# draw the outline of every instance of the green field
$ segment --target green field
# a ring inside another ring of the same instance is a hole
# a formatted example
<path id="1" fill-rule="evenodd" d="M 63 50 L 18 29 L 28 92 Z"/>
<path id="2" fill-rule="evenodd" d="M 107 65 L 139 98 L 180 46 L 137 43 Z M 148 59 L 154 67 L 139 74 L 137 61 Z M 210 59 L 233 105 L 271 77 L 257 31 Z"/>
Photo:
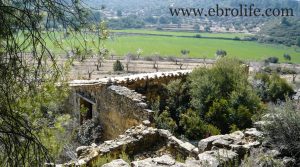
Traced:
<path id="1" fill-rule="evenodd" d="M 187 32 L 183 32 L 165 31 L 152 30 L 138 29 L 126 29 L 124 30 L 111 30 L 112 33 L 123 33 L 146 34 L 163 35 L 181 36 L 195 36 L 199 34 L 203 37 L 215 37 L 230 38 L 234 38 L 236 37 L 243 38 L 247 36 L 251 36 L 250 34 L 236 33 L 205 33 Z"/>
<path id="2" fill-rule="evenodd" d="M 171 56 L 181 57 L 180 51 L 184 49 L 190 50 L 189 58 L 215 58 L 215 52 L 219 49 L 227 50 L 227 57 L 234 57 L 245 60 L 249 60 L 260 61 L 272 56 L 275 56 L 279 58 L 281 62 L 284 62 L 283 57 L 284 53 L 290 54 L 292 58 L 292 62 L 300 63 L 300 47 L 288 47 L 281 45 L 264 44 L 256 42 L 248 41 L 226 40 L 202 38 L 178 37 L 179 36 L 187 36 L 187 33 L 194 37 L 195 33 L 185 32 L 169 32 L 145 30 L 118 30 L 118 32 L 123 31 L 129 33 L 141 33 L 138 35 L 132 35 L 132 34 L 117 36 L 119 35 L 112 35 L 112 38 L 107 40 L 104 45 L 110 50 L 110 52 L 119 56 L 123 56 L 129 53 L 136 53 L 139 48 L 143 50 L 142 56 L 150 56 L 154 54 L 159 54 L 166 57 Z M 236 36 L 243 37 L 243 34 L 214 33 L 205 33 L 200 36 L 210 36 L 227 38 L 231 38 Z M 80 43 L 73 38 L 62 39 L 61 42 L 65 50 L 69 50 L 70 48 L 69 44 L 78 45 Z M 88 35 L 84 37 L 86 39 L 88 48 L 95 50 L 93 44 L 96 40 L 94 35 Z M 54 52 L 59 53 L 62 51 L 48 39 L 47 43 Z M 170 37 L 160 36 L 142 35 L 142 33 L 164 34 L 170 34 L 175 35 Z"/>
<path id="3" fill-rule="evenodd" d="M 155 53 L 158 53 L 164 56 L 180 56 L 180 52 L 182 49 L 186 49 L 190 50 L 190 57 L 193 58 L 214 58 L 216 50 L 221 49 L 226 50 L 229 57 L 236 57 L 245 60 L 263 60 L 268 57 L 273 56 L 279 57 L 282 62 L 283 54 L 287 53 L 292 56 L 292 61 L 295 62 L 300 63 L 300 52 L 296 52 L 294 47 L 288 47 L 281 45 L 264 44 L 255 42 L 247 41 L 223 40 L 216 39 L 194 38 L 173 37 L 153 36 L 121 36 L 109 41 L 106 44 L 109 49 L 116 54 L 120 55 L 124 55 L 128 53 L 135 53 L 139 47 L 143 50 L 143 55 L 151 55 Z M 238 36 L 235 34 L 211 34 L 207 33 L 204 35 L 208 35 L 220 37 L 227 37 Z M 182 34 L 182 32 L 167 32 L 174 34 Z M 142 30 L 137 31 L 141 32 Z"/>

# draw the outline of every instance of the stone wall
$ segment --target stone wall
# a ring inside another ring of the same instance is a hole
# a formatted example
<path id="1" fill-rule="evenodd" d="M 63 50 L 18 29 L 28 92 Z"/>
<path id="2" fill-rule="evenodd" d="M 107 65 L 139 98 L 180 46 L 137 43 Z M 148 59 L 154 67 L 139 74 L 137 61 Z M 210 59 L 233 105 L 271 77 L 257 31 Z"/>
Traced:
<path id="1" fill-rule="evenodd" d="M 149 99 L 156 98 L 161 91 L 162 85 L 179 78 L 185 78 L 192 71 L 188 70 L 180 70 L 182 71 L 163 72 L 139 74 L 110 78 L 104 78 L 97 80 L 75 80 L 69 83 L 72 89 L 72 92 L 67 105 L 68 110 L 79 120 L 78 124 L 80 125 L 86 119 L 99 119 L 100 122 L 103 128 L 103 140 L 112 139 L 123 133 L 126 129 L 139 124 L 144 120 L 152 120 L 153 111 L 149 110 L 150 107 L 146 105 L 146 97 Z M 89 110 L 88 114 L 84 117 L 80 111 L 80 106 L 83 105 Z"/>
<path id="2" fill-rule="evenodd" d="M 153 167 L 157 166 L 166 167 L 173 167 L 177 166 L 184 167 L 214 167 L 237 166 L 265 166 L 263 159 L 267 158 L 271 160 L 267 163 L 274 161 L 280 162 L 281 166 L 295 166 L 295 159 L 288 157 L 280 157 L 280 152 L 268 148 L 267 144 L 262 142 L 264 137 L 263 133 L 255 128 L 247 129 L 243 131 L 237 131 L 230 134 L 211 136 L 199 141 L 198 146 L 195 146 L 188 142 L 180 140 L 174 136 L 168 131 L 151 127 L 149 121 L 143 121 L 143 124 L 129 129 L 123 134 L 112 140 L 106 141 L 102 144 L 98 145 L 84 146 L 77 148 L 77 153 L 78 159 L 74 161 L 64 164 L 66 166 L 99 166 L 99 160 L 112 155 L 121 155 L 124 151 L 131 161 L 130 164 L 121 160 L 115 160 L 105 166 L 121 167 L 123 166 L 142 167 Z M 119 156 L 115 156 L 112 160 L 114 159 L 123 158 Z M 259 156 L 256 157 L 257 152 Z"/>
<path id="3" fill-rule="evenodd" d="M 127 129 L 133 126 L 140 124 L 144 120 L 151 120 L 152 111 L 147 109 L 147 105 L 144 101 L 144 97 L 142 95 L 135 92 L 125 87 L 112 85 L 104 85 L 99 84 L 95 85 L 86 85 L 76 86 L 72 87 L 72 91 L 71 95 L 69 99 L 71 110 L 74 116 L 80 119 L 80 107 L 81 103 L 80 100 L 84 100 L 89 102 L 92 106 L 92 115 L 93 119 L 98 119 L 103 127 L 103 140 L 112 139 L 123 133 Z"/>

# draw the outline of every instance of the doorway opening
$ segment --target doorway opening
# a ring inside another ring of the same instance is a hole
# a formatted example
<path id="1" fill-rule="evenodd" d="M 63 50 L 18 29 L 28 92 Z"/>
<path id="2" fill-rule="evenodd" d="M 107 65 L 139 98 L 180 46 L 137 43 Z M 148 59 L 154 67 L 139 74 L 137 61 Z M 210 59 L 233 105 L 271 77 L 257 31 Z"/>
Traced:
<path id="1" fill-rule="evenodd" d="M 81 126 L 86 120 L 88 120 L 92 119 L 93 108 L 93 104 L 89 102 L 82 98 L 80 98 L 80 122 Z"/>

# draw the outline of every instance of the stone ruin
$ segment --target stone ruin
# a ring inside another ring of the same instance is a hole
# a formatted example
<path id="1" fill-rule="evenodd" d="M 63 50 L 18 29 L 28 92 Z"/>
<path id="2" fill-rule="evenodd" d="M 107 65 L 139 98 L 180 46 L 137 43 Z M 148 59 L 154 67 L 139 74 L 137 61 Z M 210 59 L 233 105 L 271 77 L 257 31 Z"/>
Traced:
<path id="1" fill-rule="evenodd" d="M 108 163 L 103 165 L 103 167 L 157 167 L 208 167 L 231 166 L 238 166 L 243 162 L 244 157 L 258 151 L 264 152 L 263 154 L 275 157 L 278 156 L 279 152 L 275 150 L 269 150 L 261 140 L 264 134 L 255 128 L 247 129 L 243 131 L 237 131 L 230 134 L 213 136 L 200 140 L 197 146 L 195 146 L 191 143 L 180 140 L 171 134 L 169 131 L 152 127 L 150 121 L 144 121 L 143 124 L 130 128 L 123 134 L 112 140 L 105 141 L 104 143 L 99 145 L 83 146 L 77 148 L 77 152 L 78 160 L 63 164 L 66 166 L 97 166 L 97 161 L 102 158 L 108 155 L 120 155 L 123 151 L 133 160 L 130 164 L 116 156 L 115 159 Z M 286 166 L 290 166 L 294 163 L 293 159 L 285 157 L 281 160 Z M 181 159 L 178 161 L 178 156 Z"/>
<path id="2" fill-rule="evenodd" d="M 82 125 L 85 120 L 92 119 L 98 119 L 103 129 L 102 139 L 105 140 L 112 139 L 123 133 L 129 128 L 141 124 L 143 120 L 148 120 L 152 122 L 153 112 L 147 104 L 147 96 L 155 96 L 150 93 L 162 87 L 162 85 L 176 79 L 186 77 L 190 70 L 180 70 L 182 71 L 150 73 L 139 74 L 128 76 L 109 78 L 105 78 L 97 80 L 77 80 L 70 82 L 72 92 L 67 103 L 66 107 L 73 116 L 78 119 L 78 126 Z M 80 111 L 83 105 L 88 111 L 83 114 Z"/>
<path id="3" fill-rule="evenodd" d="M 79 81 L 74 81 L 70 83 L 72 90 L 72 94 L 69 99 L 69 107 L 74 115 L 79 118 L 79 125 L 84 121 L 91 119 L 98 119 L 101 123 L 103 134 L 101 134 L 103 143 L 98 145 L 94 143 L 88 146 L 81 146 L 76 149 L 77 155 L 77 159 L 62 165 L 64 166 L 96 166 L 101 159 L 112 156 L 113 160 L 102 166 L 105 167 L 124 167 L 128 166 L 137 167 L 154 167 L 158 166 L 165 167 L 208 167 L 231 166 L 237 166 L 243 164 L 246 156 L 261 152 L 265 155 L 278 158 L 279 152 L 275 150 L 269 150 L 267 143 L 262 143 L 263 133 L 258 130 L 260 126 L 242 131 L 237 131 L 230 134 L 213 136 L 203 139 L 196 145 L 179 139 L 171 134 L 169 131 L 153 127 L 153 112 L 147 104 L 145 95 L 137 92 L 141 90 L 148 91 L 152 88 L 165 84 L 174 79 L 185 77 L 191 71 L 179 71 L 167 73 L 141 74 L 125 77 L 111 78 L 107 78 L 99 80 Z M 291 158 L 285 157 L 281 159 L 285 166 L 292 166 L 295 161 Z M 125 152 L 132 161 L 129 163 L 123 160 L 119 155 Z M 84 115 L 79 112 L 81 104 L 88 108 L 88 112 Z"/>

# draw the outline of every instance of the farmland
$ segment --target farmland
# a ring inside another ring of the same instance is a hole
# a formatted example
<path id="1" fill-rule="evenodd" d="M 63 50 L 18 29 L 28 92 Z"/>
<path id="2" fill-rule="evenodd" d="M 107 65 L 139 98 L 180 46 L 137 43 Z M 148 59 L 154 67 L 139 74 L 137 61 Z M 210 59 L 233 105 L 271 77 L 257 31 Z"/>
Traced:
<path id="1" fill-rule="evenodd" d="M 143 50 L 143 55 L 151 55 L 157 53 L 164 56 L 181 56 L 180 51 L 184 49 L 190 50 L 189 58 L 214 58 L 216 50 L 221 49 L 226 50 L 229 57 L 236 57 L 245 60 L 250 60 L 259 61 L 271 56 L 277 56 L 282 62 L 282 55 L 286 53 L 291 54 L 293 63 L 294 62 L 300 63 L 300 52 L 295 51 L 300 48 L 287 47 L 282 45 L 264 44 L 251 41 L 243 41 L 219 39 L 177 37 L 180 36 L 194 36 L 198 33 L 182 32 L 164 32 L 158 31 L 136 30 L 117 30 L 114 32 L 124 32 L 129 34 L 127 35 L 118 36 L 106 42 L 106 46 L 113 52 L 118 55 L 123 55 L 129 53 L 135 53 L 139 48 Z M 207 33 L 199 33 L 203 37 L 218 37 L 231 39 L 235 37 L 244 38 L 245 34 Z M 158 35 L 163 34 L 172 35 L 174 36 L 152 36 L 148 34 L 154 34 Z M 138 35 L 129 35 L 133 33 Z"/>
<path id="2" fill-rule="evenodd" d="M 230 33 L 203 33 L 158 31 L 150 30 L 115 30 L 111 32 L 111 37 L 103 45 L 109 49 L 110 53 L 121 57 L 129 53 L 135 54 L 139 48 L 143 51 L 141 56 L 150 56 L 157 54 L 163 57 L 167 57 L 172 56 L 177 57 L 181 57 L 181 50 L 185 49 L 190 51 L 189 58 L 215 58 L 215 52 L 220 49 L 227 51 L 227 56 L 234 57 L 244 60 L 260 61 L 272 56 L 278 57 L 281 62 L 284 62 L 283 54 L 290 54 L 292 58 L 291 62 L 300 63 L 300 47 L 288 47 L 283 45 L 267 44 L 259 43 L 255 41 L 232 40 L 236 37 L 242 39 L 248 35 L 237 33 L 238 34 Z M 96 42 L 95 36 L 87 34 L 85 38 L 87 42 L 86 46 L 95 52 Z M 73 43 L 73 45 L 79 45 L 74 38 L 68 38 L 61 40 L 64 49 L 70 49 L 69 43 Z M 63 52 L 49 40 L 47 42 L 54 51 L 58 53 Z M 202 38 L 195 38 L 195 34 L 200 34 Z M 223 39 L 217 39 L 219 38 L 225 38 Z"/>

